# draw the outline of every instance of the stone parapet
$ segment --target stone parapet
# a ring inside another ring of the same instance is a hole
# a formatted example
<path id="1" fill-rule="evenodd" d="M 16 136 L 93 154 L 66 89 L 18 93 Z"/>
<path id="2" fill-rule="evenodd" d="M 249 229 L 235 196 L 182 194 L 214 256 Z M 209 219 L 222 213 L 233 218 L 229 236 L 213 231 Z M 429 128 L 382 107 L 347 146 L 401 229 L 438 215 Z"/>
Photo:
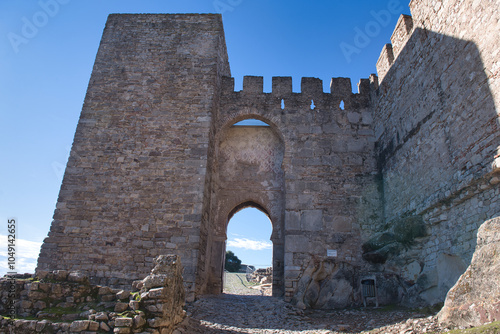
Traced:
<path id="1" fill-rule="evenodd" d="M 324 93 L 323 88 L 323 82 L 320 78 L 306 77 L 301 78 L 301 93 L 296 93 L 292 91 L 292 77 L 272 77 L 272 93 L 266 93 L 274 96 L 284 98 L 293 95 L 301 94 L 304 97 L 313 99 L 324 94 L 330 94 L 335 97 L 340 98 L 346 98 L 356 94 L 352 93 L 351 78 L 331 78 L 330 93 Z M 264 93 L 263 77 L 259 76 L 244 76 L 242 94 L 255 94 Z M 222 92 L 226 94 L 234 92 L 235 88 L 234 82 L 234 78 L 225 77 L 223 80 Z M 358 85 L 358 94 L 365 96 L 369 95 L 369 90 L 360 88 L 360 84 L 362 87 L 365 79 L 361 79 Z"/>
<path id="2" fill-rule="evenodd" d="M 399 54 L 406 44 L 412 33 L 413 29 L 413 21 L 412 16 L 402 14 L 399 19 L 397 23 L 394 31 L 391 37 L 391 41 L 394 58 L 395 60 Z"/>
<path id="3" fill-rule="evenodd" d="M 394 57 L 392 44 L 386 44 L 383 48 L 376 64 L 376 67 L 379 80 L 382 81 L 392 65 L 394 61 Z"/>

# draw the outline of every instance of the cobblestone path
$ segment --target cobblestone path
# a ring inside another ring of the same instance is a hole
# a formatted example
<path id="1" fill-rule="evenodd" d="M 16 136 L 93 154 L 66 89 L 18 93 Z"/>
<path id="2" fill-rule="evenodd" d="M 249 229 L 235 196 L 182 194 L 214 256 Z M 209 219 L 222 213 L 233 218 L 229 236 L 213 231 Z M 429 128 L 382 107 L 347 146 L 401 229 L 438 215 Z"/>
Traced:
<path id="1" fill-rule="evenodd" d="M 246 281 L 246 274 L 234 273 L 225 273 L 224 278 L 224 293 L 228 294 L 239 295 L 261 295 L 260 290 L 254 289 L 251 288 L 252 284 Z"/>
<path id="2" fill-rule="evenodd" d="M 242 333 L 282 333 L 286 334 L 299 333 L 309 334 L 344 333 L 358 333 L 371 330 L 375 333 L 422 333 L 431 332 L 438 333 L 443 331 L 436 323 L 434 317 L 426 317 L 425 315 L 407 311 L 390 311 L 367 309 L 361 309 L 330 311 L 313 310 L 309 311 L 302 311 L 278 298 L 262 296 L 250 296 L 224 294 L 217 296 L 207 296 L 187 305 L 187 312 L 188 316 L 174 334 L 219 333 L 231 334 Z"/>

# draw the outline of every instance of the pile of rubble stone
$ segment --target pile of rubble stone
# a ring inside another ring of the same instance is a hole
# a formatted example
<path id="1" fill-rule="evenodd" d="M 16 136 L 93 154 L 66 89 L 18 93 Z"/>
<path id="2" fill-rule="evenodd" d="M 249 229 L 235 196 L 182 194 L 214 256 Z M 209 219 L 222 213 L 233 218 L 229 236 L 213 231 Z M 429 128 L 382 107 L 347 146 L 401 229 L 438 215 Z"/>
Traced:
<path id="1" fill-rule="evenodd" d="M 151 274 L 141 281 L 134 282 L 130 290 L 119 290 L 104 286 L 91 285 L 87 276 L 82 273 L 59 270 L 50 272 L 38 271 L 36 277 L 26 278 L 3 277 L 0 281 L 0 313 L 7 317 L 0 317 L 0 333 L 90 333 L 102 332 L 125 333 L 172 333 L 175 328 L 185 317 L 184 305 L 185 301 L 185 293 L 182 277 L 182 268 L 179 257 L 173 256 L 159 256 L 155 261 L 156 265 Z"/>
<path id="2" fill-rule="evenodd" d="M 260 284 L 267 284 L 272 283 L 272 279 L 273 275 L 272 267 L 267 267 L 269 268 L 263 268 L 257 269 L 252 273 L 250 275 L 249 280 L 250 282 L 254 282 Z"/>

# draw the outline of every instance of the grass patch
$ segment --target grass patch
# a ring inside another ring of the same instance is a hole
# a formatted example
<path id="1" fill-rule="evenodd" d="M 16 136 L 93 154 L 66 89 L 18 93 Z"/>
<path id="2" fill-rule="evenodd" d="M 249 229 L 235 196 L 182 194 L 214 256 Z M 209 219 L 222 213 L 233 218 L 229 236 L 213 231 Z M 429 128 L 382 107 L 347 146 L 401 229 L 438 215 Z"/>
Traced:
<path id="1" fill-rule="evenodd" d="M 52 308 L 47 308 L 43 309 L 43 313 L 48 313 L 60 316 L 60 315 L 73 314 L 80 313 L 80 311 L 76 308 L 72 308 L 54 307 L 50 307 Z"/>
<path id="2" fill-rule="evenodd" d="M 14 317 L 2 316 L 4 320 L 9 320 L 13 321 L 20 320 L 41 320 L 37 318 L 32 316 L 26 317 Z"/>
<path id="3" fill-rule="evenodd" d="M 395 304 L 388 304 L 390 305 L 385 305 L 379 308 L 375 308 L 374 310 L 376 311 L 385 312 L 406 311 L 408 311 L 408 308 Z M 371 303 L 370 305 L 372 305 Z"/>
<path id="4" fill-rule="evenodd" d="M 500 333 L 500 321 L 498 321 L 493 323 L 481 326 L 468 329 L 460 330 L 453 330 L 446 333 L 453 334 L 493 334 Z"/>
<path id="5" fill-rule="evenodd" d="M 22 278 L 16 279 L 17 281 L 30 282 L 39 282 L 38 280 L 32 277 L 30 278 Z"/>
<path id="6" fill-rule="evenodd" d="M 126 317 L 127 318 L 132 318 L 137 315 L 141 313 L 137 311 L 127 311 L 117 314 L 117 317 L 122 318 Z"/>
<path id="7" fill-rule="evenodd" d="M 438 313 L 442 308 L 444 305 L 444 303 L 438 303 L 436 304 L 422 308 L 417 309 L 413 310 L 413 311 L 421 313 L 428 315 L 434 315 Z"/>
<path id="8" fill-rule="evenodd" d="M 236 276 L 240 279 L 242 284 L 246 287 L 254 286 L 258 286 L 261 285 L 260 283 L 252 281 L 247 281 L 246 276 L 246 274 L 240 273 L 230 273 Z"/>

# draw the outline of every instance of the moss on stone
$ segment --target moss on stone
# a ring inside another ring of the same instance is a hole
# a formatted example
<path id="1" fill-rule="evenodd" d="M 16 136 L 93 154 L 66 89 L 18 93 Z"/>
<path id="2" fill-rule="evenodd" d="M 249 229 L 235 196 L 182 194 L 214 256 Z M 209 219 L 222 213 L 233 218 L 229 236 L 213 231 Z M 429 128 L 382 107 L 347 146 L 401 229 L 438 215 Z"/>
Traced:
<path id="1" fill-rule="evenodd" d="M 397 241 L 407 248 L 409 248 L 414 245 L 416 237 L 417 238 L 426 236 L 426 232 L 424 222 L 421 216 L 417 215 L 399 219 L 394 221 L 393 224 L 392 230 Z"/>
<path id="2" fill-rule="evenodd" d="M 424 237 L 426 234 L 425 224 L 421 216 L 417 215 L 415 216 L 403 217 L 392 221 L 388 224 L 386 224 L 386 229 L 369 240 L 362 245 L 363 254 L 363 258 L 368 261 L 374 263 L 385 263 L 390 256 L 397 255 L 403 249 L 409 249 L 415 244 L 415 240 L 420 237 Z"/>
<path id="3" fill-rule="evenodd" d="M 54 307 L 51 307 L 43 310 L 43 312 L 60 316 L 60 315 L 71 314 L 79 313 L 79 311 L 75 308 Z"/>
<path id="4" fill-rule="evenodd" d="M 133 292 L 131 293 L 132 297 L 132 300 L 139 301 L 141 300 L 141 296 L 140 292 Z"/>

